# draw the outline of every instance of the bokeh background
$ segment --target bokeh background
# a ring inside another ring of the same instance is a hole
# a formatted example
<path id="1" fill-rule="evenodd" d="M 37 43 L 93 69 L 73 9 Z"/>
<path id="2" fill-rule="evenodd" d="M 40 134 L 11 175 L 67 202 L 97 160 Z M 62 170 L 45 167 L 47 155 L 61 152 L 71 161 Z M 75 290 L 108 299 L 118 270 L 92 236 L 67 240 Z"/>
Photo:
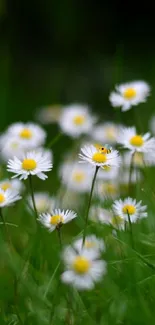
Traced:
<path id="1" fill-rule="evenodd" d="M 116 83 L 122 82 L 134 79 L 143 79 L 149 82 L 153 89 L 155 69 L 154 28 L 153 5 L 144 3 L 138 6 L 134 3 L 98 1 L 67 0 L 59 1 L 53 0 L 35 1 L 11 1 L 9 6 L 5 0 L 0 1 L 0 34 L 1 38 L 0 65 L 0 108 L 1 112 L 0 129 L 2 130 L 10 123 L 21 120 L 25 121 L 33 119 L 35 111 L 38 107 L 57 103 L 66 104 L 73 102 L 82 102 L 90 104 L 93 110 L 99 112 L 103 117 L 117 119 L 118 115 L 110 106 L 108 99 L 109 93 Z M 146 128 L 146 121 L 153 111 L 154 96 L 152 91 L 152 97 L 144 108 L 139 107 L 138 111 Z M 131 111 L 125 115 L 126 120 L 130 122 Z"/>

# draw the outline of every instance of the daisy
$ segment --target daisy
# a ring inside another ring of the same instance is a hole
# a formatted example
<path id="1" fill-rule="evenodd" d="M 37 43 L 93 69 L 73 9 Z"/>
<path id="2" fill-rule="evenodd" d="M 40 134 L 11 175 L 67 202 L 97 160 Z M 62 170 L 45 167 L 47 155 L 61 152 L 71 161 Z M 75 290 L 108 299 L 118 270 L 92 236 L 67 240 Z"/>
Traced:
<path id="1" fill-rule="evenodd" d="M 113 199 L 117 198 L 120 194 L 119 188 L 119 184 L 118 181 L 103 181 L 105 182 L 99 181 L 96 185 L 96 194 L 102 201 L 106 199 Z"/>
<path id="2" fill-rule="evenodd" d="M 133 106 L 135 106 L 139 104 L 139 103 L 143 103 L 147 101 L 146 100 L 150 93 L 150 87 L 146 82 L 142 81 L 133 81 L 135 82 L 131 82 L 119 85 L 120 86 L 116 86 L 116 91 L 112 92 L 109 97 L 110 102 L 113 107 L 121 107 L 122 109 L 122 111 L 126 111 L 130 109 Z"/>
<path id="3" fill-rule="evenodd" d="M 18 138 L 14 136 L 8 135 L 3 134 L 0 138 L 0 147 L 1 155 L 2 159 L 6 162 L 9 160 L 7 159 L 13 158 L 15 156 L 19 158 L 23 155 L 24 149 L 22 144 Z"/>
<path id="4" fill-rule="evenodd" d="M 149 153 L 154 151 L 155 145 L 155 138 L 150 138 L 150 133 L 147 133 L 143 135 L 137 134 L 136 129 L 135 127 L 130 127 L 126 128 L 123 128 L 120 132 L 119 136 L 117 141 L 125 147 L 131 150 L 131 152 L 142 152 Z"/>
<path id="5" fill-rule="evenodd" d="M 17 191 L 10 189 L 4 190 L 0 188 L 0 208 L 11 205 L 12 204 L 18 200 L 22 199 L 21 198 L 21 197 Z"/>
<path id="6" fill-rule="evenodd" d="M 36 115 L 36 119 L 42 123 L 43 124 L 48 124 L 52 123 L 59 122 L 59 120 L 61 113 L 62 109 L 62 105 L 54 104 L 56 105 L 51 105 L 44 107 L 40 108 L 39 112 L 37 111 Z"/>
<path id="7" fill-rule="evenodd" d="M 115 180 L 118 176 L 119 172 L 119 166 L 116 167 L 106 166 L 104 168 L 100 168 L 98 172 L 97 179 L 100 180 L 108 181 L 112 180 L 111 181 Z"/>
<path id="8" fill-rule="evenodd" d="M 59 229 L 62 225 L 67 223 L 71 221 L 73 219 L 77 217 L 76 213 L 73 211 L 69 210 L 63 211 L 65 210 L 56 209 L 49 213 L 44 213 L 40 215 L 38 219 L 41 224 L 49 230 L 49 232 L 51 232 L 55 230 L 55 229 Z"/>
<path id="9" fill-rule="evenodd" d="M 16 179 L 13 180 L 5 179 L 1 181 L 0 182 L 0 188 L 5 191 L 8 189 L 14 190 L 18 192 L 20 192 L 24 189 L 24 185 L 23 184 L 20 180 Z"/>
<path id="10" fill-rule="evenodd" d="M 82 105 L 78 104 L 74 104 L 64 108 L 60 117 L 59 124 L 62 131 L 68 135 L 69 135 L 75 138 L 79 137 L 82 134 L 86 134 L 90 132 L 95 121 L 94 117 L 92 117 L 87 106 Z"/>
<path id="11" fill-rule="evenodd" d="M 10 126 L 7 131 L 8 136 L 13 136 L 17 137 L 23 146 L 25 148 L 30 149 L 35 148 L 44 144 L 45 142 L 46 137 L 46 133 L 39 125 L 32 123 L 26 123 L 18 122 L 20 123 L 15 123 Z"/>
<path id="12" fill-rule="evenodd" d="M 90 236 L 86 236 L 84 246 L 88 251 L 95 250 L 98 252 L 96 253 L 100 253 L 105 250 L 105 245 L 103 240 L 98 238 L 94 235 L 88 235 Z M 74 242 L 73 246 L 76 250 L 81 251 L 81 250 L 83 246 L 83 240 L 84 239 L 80 238 L 78 239 Z"/>
<path id="13" fill-rule="evenodd" d="M 126 221 L 128 221 L 128 215 L 130 216 L 131 222 L 136 222 L 138 218 L 143 218 L 147 217 L 147 213 L 146 210 L 147 206 L 142 206 L 142 201 L 136 202 L 136 200 L 129 197 L 123 200 L 125 201 L 120 200 L 116 200 L 113 205 L 113 209 L 114 213 L 122 218 Z"/>
<path id="14" fill-rule="evenodd" d="M 75 162 L 66 162 L 61 166 L 60 173 L 61 178 L 62 176 L 62 181 L 64 185 L 66 185 L 68 189 L 79 192 L 86 192 L 90 191 L 92 180 L 92 169 L 88 168 L 86 165 L 81 165 Z"/>
<path id="15" fill-rule="evenodd" d="M 128 167 L 129 167 L 131 163 L 131 159 L 132 157 L 133 165 L 134 167 L 138 168 L 142 168 L 146 166 L 154 166 L 155 164 L 155 152 L 153 151 L 149 151 L 149 153 L 143 152 L 137 152 L 137 150 L 134 154 L 133 158 L 131 152 L 125 152 L 123 155 L 122 160 L 124 165 Z"/>
<path id="16" fill-rule="evenodd" d="M 90 211 L 89 218 L 92 221 L 97 223 L 108 224 L 110 223 L 112 218 L 113 218 L 113 214 L 111 210 L 107 209 L 104 209 L 99 206 L 92 206 Z"/>
<path id="17" fill-rule="evenodd" d="M 93 139 L 98 142 L 100 143 L 104 143 L 115 144 L 117 142 L 117 138 L 119 133 L 120 125 L 117 125 L 111 122 L 107 122 L 102 124 L 101 124 L 94 127 L 93 132 Z"/>
<path id="18" fill-rule="evenodd" d="M 36 192 L 35 194 L 34 192 L 34 197 L 36 208 L 38 213 L 45 213 L 50 211 L 54 209 L 55 207 L 56 199 L 54 197 L 50 197 L 50 195 L 48 193 L 44 192 Z M 29 195 L 27 199 L 28 203 L 28 205 L 33 211 L 33 206 L 32 197 L 30 196 Z"/>
<path id="19" fill-rule="evenodd" d="M 51 170 L 52 168 L 51 160 L 47 158 L 46 153 L 45 156 L 43 151 L 39 152 L 31 151 L 25 154 L 22 159 L 18 159 L 17 157 L 13 157 L 15 158 L 9 160 L 7 166 L 7 170 L 15 174 L 16 175 L 12 178 L 20 176 L 20 179 L 27 179 L 29 175 L 35 175 L 41 179 L 44 180 L 48 177 L 42 172 L 47 172 Z"/>
<path id="20" fill-rule="evenodd" d="M 119 154 L 117 150 L 110 150 L 110 152 L 109 153 L 105 152 L 105 153 L 102 152 L 93 145 L 89 145 L 91 146 L 86 146 L 82 148 L 81 149 L 81 154 L 79 154 L 79 156 L 81 160 L 80 162 L 87 162 L 93 165 L 93 166 L 102 167 L 108 166 L 115 167 L 113 166 L 117 167 L 119 165 L 120 161 L 120 159 Z"/>
<path id="21" fill-rule="evenodd" d="M 61 278 L 63 282 L 71 285 L 75 287 L 80 290 L 86 290 L 93 289 L 96 282 L 100 281 L 102 277 L 106 272 L 106 263 L 105 261 L 97 260 L 96 250 L 81 249 L 81 251 L 77 251 L 71 247 L 67 247 L 64 251 L 63 255 L 63 259 L 67 269 L 62 275 Z"/>

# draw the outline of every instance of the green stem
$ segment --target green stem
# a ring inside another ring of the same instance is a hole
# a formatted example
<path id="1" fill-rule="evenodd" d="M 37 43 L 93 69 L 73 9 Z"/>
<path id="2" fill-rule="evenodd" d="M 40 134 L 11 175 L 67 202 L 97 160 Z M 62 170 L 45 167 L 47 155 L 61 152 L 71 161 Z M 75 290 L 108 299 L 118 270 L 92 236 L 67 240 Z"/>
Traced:
<path id="1" fill-rule="evenodd" d="M 35 202 L 34 193 L 32 181 L 32 175 L 28 175 L 30 176 L 27 178 L 29 178 L 29 182 L 30 190 L 32 201 L 33 207 L 36 217 L 37 218 L 38 218 L 38 214 Z"/>
<path id="2" fill-rule="evenodd" d="M 2 222 L 3 223 L 6 235 L 6 237 L 11 247 L 12 247 L 12 244 L 9 232 L 7 226 L 6 221 L 5 223 L 5 218 L 3 217 L 2 208 L 0 208 L 0 215 Z"/>
<path id="3" fill-rule="evenodd" d="M 134 160 L 135 151 L 134 151 L 131 157 L 130 167 L 129 172 L 129 182 L 128 186 L 129 196 L 131 192 L 132 177 L 133 166 Z"/>
<path id="4" fill-rule="evenodd" d="M 92 196 L 95 183 L 96 178 L 99 168 L 97 165 L 95 171 L 94 176 L 92 182 L 92 184 L 89 198 L 86 212 L 85 221 L 83 236 L 82 246 L 84 246 L 86 235 L 88 220 L 89 212 L 91 204 Z"/>
<path id="5" fill-rule="evenodd" d="M 62 133 L 58 133 L 49 143 L 47 146 L 49 148 L 50 148 L 59 141 L 59 140 L 62 136 L 63 134 Z"/>
<path id="6" fill-rule="evenodd" d="M 129 212 L 128 211 L 127 209 L 128 219 L 130 230 L 130 235 L 131 245 L 134 250 L 134 244 L 133 235 L 132 224 Z"/>
<path id="7" fill-rule="evenodd" d="M 61 232 L 61 228 L 57 228 L 58 237 L 60 246 L 61 249 L 62 247 L 62 239 Z"/>

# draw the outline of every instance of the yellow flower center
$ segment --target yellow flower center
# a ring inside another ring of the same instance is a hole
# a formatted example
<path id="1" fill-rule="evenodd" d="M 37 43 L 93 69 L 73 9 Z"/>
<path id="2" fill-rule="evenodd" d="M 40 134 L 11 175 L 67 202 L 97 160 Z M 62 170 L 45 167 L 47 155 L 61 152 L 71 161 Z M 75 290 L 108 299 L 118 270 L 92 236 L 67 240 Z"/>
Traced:
<path id="1" fill-rule="evenodd" d="M 127 205 L 129 204 L 125 205 L 122 209 L 122 212 L 126 214 L 133 215 L 136 211 L 136 210 L 135 206 L 131 205 Z"/>
<path id="2" fill-rule="evenodd" d="M 133 136 L 130 140 L 130 144 L 137 147 L 141 147 L 144 143 L 144 141 L 142 137 L 143 136 L 137 135 Z"/>
<path id="3" fill-rule="evenodd" d="M 55 216 L 51 216 L 50 223 L 51 224 L 55 226 L 56 226 L 61 223 L 63 222 L 63 217 L 60 215 L 53 215 Z"/>
<path id="4" fill-rule="evenodd" d="M 96 244 L 92 241 L 86 240 L 85 242 L 85 246 L 84 244 L 85 248 L 89 248 L 87 249 L 91 248 L 90 249 L 94 247 L 95 245 Z"/>
<path id="5" fill-rule="evenodd" d="M 82 182 L 85 178 L 85 174 L 82 172 L 75 172 L 73 175 L 73 180 L 78 183 Z"/>
<path id="6" fill-rule="evenodd" d="M 24 159 L 22 163 L 22 168 L 25 170 L 29 170 L 27 171 L 31 170 L 34 170 L 36 168 L 37 164 L 35 160 L 33 159 Z"/>
<path id="7" fill-rule="evenodd" d="M 99 163 L 104 163 L 108 160 L 107 159 L 106 155 L 102 153 L 97 152 L 93 154 L 92 159 L 94 162 Z"/>
<path id="8" fill-rule="evenodd" d="M 24 128 L 19 134 L 20 137 L 26 139 L 31 139 L 32 137 L 32 131 L 26 128 Z"/>
<path id="9" fill-rule="evenodd" d="M 0 188 L 4 190 L 5 191 L 10 188 L 11 188 L 11 184 L 9 183 L 3 183 L 4 184 L 0 185 Z"/>
<path id="10" fill-rule="evenodd" d="M 129 100 L 133 99 L 136 95 L 136 90 L 133 88 L 127 88 L 124 92 L 123 94 L 124 98 Z"/>
<path id="11" fill-rule="evenodd" d="M 90 268 L 91 265 L 90 264 L 89 260 L 82 256 L 77 256 L 74 261 L 73 263 L 73 267 L 74 271 L 80 274 L 84 274 L 88 272 Z"/>
<path id="12" fill-rule="evenodd" d="M 74 117 L 73 120 L 74 124 L 77 125 L 82 125 L 85 121 L 85 116 L 81 115 L 78 115 Z"/>
<path id="13" fill-rule="evenodd" d="M 123 220 L 124 219 L 119 216 L 114 216 L 111 220 L 111 222 L 114 227 L 117 226 L 121 225 L 123 221 Z"/>
<path id="14" fill-rule="evenodd" d="M 3 203 L 5 200 L 5 196 L 2 194 L 0 194 L 0 203 Z"/>

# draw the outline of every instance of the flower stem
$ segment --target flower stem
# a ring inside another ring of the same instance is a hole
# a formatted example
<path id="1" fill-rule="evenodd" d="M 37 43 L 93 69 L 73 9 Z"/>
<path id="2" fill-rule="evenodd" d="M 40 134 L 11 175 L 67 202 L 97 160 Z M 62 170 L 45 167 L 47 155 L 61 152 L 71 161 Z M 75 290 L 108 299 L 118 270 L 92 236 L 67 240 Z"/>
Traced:
<path id="1" fill-rule="evenodd" d="M 32 177 L 30 174 L 29 176 L 28 179 L 29 177 L 29 182 L 30 190 L 32 201 L 33 207 L 36 217 L 37 218 L 38 218 L 38 214 L 36 206 L 34 197 L 34 193 L 32 181 Z"/>
<path id="2" fill-rule="evenodd" d="M 59 141 L 59 140 L 62 136 L 62 133 L 58 133 L 49 143 L 47 146 L 49 148 L 50 148 Z"/>
<path id="3" fill-rule="evenodd" d="M 132 154 L 131 159 L 129 173 L 129 182 L 128 186 L 129 196 L 131 192 L 132 177 L 133 166 L 134 160 L 135 150 Z"/>
<path id="4" fill-rule="evenodd" d="M 5 219 L 2 212 L 2 208 L 0 208 L 0 215 L 2 222 L 3 223 L 6 235 L 6 237 L 10 245 L 11 248 L 12 246 L 12 244 L 10 236 L 7 225 L 5 221 Z"/>
<path id="5" fill-rule="evenodd" d="M 99 169 L 99 168 L 97 165 L 95 171 L 94 176 L 92 182 L 92 184 L 89 198 L 86 212 L 85 221 L 83 236 L 82 246 L 84 246 L 86 235 L 88 220 L 89 212 L 91 204 L 92 196 L 94 187 L 97 174 L 97 173 Z"/>
<path id="6" fill-rule="evenodd" d="M 128 216 L 128 220 L 130 229 L 130 235 L 131 245 L 134 250 L 134 244 L 133 235 L 132 224 L 129 212 L 127 211 Z"/>
<path id="7" fill-rule="evenodd" d="M 61 249 L 62 247 L 62 239 L 61 232 L 61 228 L 57 228 L 58 237 L 60 246 Z"/>

